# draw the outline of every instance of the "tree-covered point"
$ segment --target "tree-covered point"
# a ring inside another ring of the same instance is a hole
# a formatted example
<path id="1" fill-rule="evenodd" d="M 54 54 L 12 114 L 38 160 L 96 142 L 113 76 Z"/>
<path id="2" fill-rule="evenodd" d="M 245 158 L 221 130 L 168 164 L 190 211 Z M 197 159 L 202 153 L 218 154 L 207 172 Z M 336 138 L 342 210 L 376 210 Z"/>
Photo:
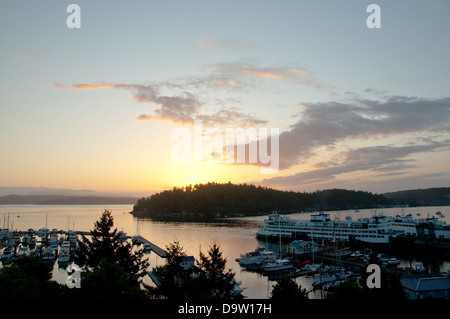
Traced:
<path id="1" fill-rule="evenodd" d="M 155 217 L 166 218 L 184 216 L 210 218 L 229 216 L 240 216 L 263 215 L 275 210 L 285 213 L 291 213 L 304 211 L 325 210 L 357 209 L 377 207 L 391 203 L 384 196 L 368 192 L 339 189 L 334 189 L 311 192 L 305 192 L 283 191 L 254 185 L 225 183 L 225 184 L 211 182 L 206 184 L 189 185 L 184 187 L 175 187 L 171 190 L 166 190 L 138 200 L 133 210 L 133 214 Z"/>

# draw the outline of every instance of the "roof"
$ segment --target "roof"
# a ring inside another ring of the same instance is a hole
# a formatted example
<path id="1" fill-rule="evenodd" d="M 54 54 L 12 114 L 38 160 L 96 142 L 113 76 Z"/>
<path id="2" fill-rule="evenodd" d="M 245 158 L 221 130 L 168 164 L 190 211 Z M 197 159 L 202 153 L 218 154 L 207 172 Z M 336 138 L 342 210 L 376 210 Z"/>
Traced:
<path id="1" fill-rule="evenodd" d="M 289 244 L 288 245 L 292 246 L 297 249 L 301 248 L 309 244 L 315 245 L 318 246 L 318 244 L 317 243 L 313 241 L 295 240 Z"/>
<path id="2" fill-rule="evenodd" d="M 445 290 L 450 290 L 450 278 L 447 274 L 443 274 L 437 273 L 439 274 L 433 274 L 411 275 L 402 276 L 401 281 L 402 285 L 406 288 L 418 292 L 430 291 Z"/>
<path id="3" fill-rule="evenodd" d="M 192 256 L 187 256 L 182 258 L 182 262 L 195 262 L 195 258 Z"/>

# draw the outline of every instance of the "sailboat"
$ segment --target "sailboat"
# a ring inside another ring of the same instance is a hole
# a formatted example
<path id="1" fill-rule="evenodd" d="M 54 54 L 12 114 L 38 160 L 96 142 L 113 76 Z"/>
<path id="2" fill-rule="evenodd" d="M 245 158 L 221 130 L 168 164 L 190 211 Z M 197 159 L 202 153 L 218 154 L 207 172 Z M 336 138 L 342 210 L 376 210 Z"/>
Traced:
<path id="1" fill-rule="evenodd" d="M 264 272 L 282 271 L 289 270 L 294 268 L 293 264 L 290 260 L 286 259 L 282 259 L 282 246 L 281 233 L 280 231 L 279 238 L 279 258 L 277 259 L 270 259 L 264 263 L 263 268 Z M 279 222 L 280 224 L 280 219 Z"/>

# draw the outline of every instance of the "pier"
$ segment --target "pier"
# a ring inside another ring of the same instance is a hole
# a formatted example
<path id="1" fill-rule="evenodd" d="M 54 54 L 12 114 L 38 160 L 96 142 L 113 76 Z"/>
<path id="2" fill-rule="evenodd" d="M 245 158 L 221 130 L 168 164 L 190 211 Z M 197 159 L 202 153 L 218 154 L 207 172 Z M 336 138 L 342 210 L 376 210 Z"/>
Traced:
<path id="1" fill-rule="evenodd" d="M 144 247 L 147 247 L 157 254 L 159 256 L 163 258 L 166 258 L 167 256 L 167 252 L 163 249 L 151 242 L 141 236 L 135 236 L 134 235 L 133 240 L 144 245 Z"/>
<path id="2" fill-rule="evenodd" d="M 138 235 L 139 236 L 125 236 L 126 239 L 132 239 L 134 243 L 143 244 L 145 249 L 151 250 L 156 253 L 159 257 L 166 258 L 168 254 L 164 249 L 151 242 L 142 236 Z M 43 236 L 36 235 L 42 238 L 43 239 L 36 241 L 40 243 L 43 242 L 47 242 L 46 238 L 52 233 L 62 235 L 67 235 L 70 231 L 70 233 L 74 233 L 78 236 L 79 235 L 88 236 L 92 235 L 90 231 L 82 231 L 76 230 L 72 231 L 56 230 L 51 231 L 50 230 Z M 0 243 L 0 249 L 4 246 L 6 240 L 9 239 L 9 240 L 14 239 L 14 235 L 17 239 L 26 235 L 30 235 L 35 236 L 37 231 L 29 231 L 15 230 L 10 232 L 9 238 L 5 236 L 1 238 Z M 21 241 L 19 240 L 17 244 Z"/>

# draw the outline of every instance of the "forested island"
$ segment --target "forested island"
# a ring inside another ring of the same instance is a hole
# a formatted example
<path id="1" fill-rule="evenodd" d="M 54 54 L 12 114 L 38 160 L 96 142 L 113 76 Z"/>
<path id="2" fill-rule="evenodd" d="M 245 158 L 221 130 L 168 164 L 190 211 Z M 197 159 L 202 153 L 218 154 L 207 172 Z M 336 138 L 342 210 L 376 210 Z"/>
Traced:
<path id="1" fill-rule="evenodd" d="M 410 206 L 439 204 L 440 205 L 450 205 L 450 188 L 438 188 L 423 190 L 416 190 L 382 194 L 375 194 L 370 192 L 340 189 L 331 189 L 312 192 L 305 192 L 283 191 L 254 185 L 225 183 L 225 184 L 211 182 L 206 184 L 189 185 L 184 187 L 175 187 L 138 200 L 132 211 L 132 215 L 162 219 L 197 218 L 208 219 L 226 216 L 230 217 L 264 215 L 276 210 L 284 214 L 312 211 L 359 209 L 389 207 L 400 205 Z"/>
<path id="2" fill-rule="evenodd" d="M 135 216 L 163 219 L 195 218 L 206 219 L 221 217 L 230 217 L 264 215 L 276 210 L 284 214 L 313 211 L 361 209 L 400 206 L 450 205 L 450 187 L 403 191 L 383 194 L 375 194 L 370 192 L 340 189 L 331 189 L 312 192 L 305 192 L 283 191 L 270 188 L 246 184 L 218 183 L 210 182 L 206 184 L 189 185 L 184 187 L 174 187 L 170 190 L 166 190 L 138 200 L 131 213 Z"/>

